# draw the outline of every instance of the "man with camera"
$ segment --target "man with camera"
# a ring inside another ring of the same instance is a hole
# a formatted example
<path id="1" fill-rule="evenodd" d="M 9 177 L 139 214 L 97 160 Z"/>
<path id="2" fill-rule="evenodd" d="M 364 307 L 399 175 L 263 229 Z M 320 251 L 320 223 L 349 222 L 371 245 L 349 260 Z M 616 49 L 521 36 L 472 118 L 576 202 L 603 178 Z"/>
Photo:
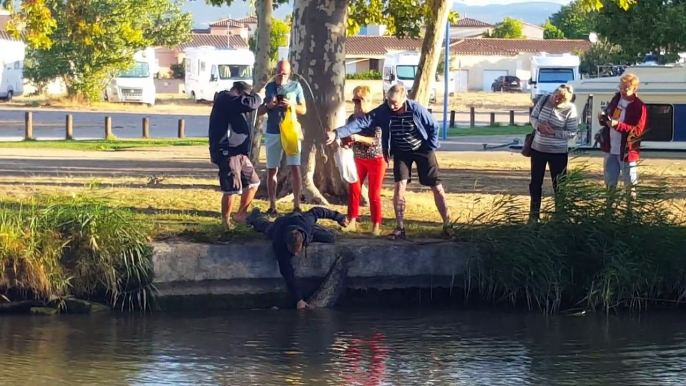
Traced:
<path id="1" fill-rule="evenodd" d="M 647 118 L 647 111 L 644 103 L 636 94 L 640 81 L 634 74 L 626 74 L 620 78 L 619 90 L 612 99 L 606 109 L 599 114 L 599 120 L 603 127 L 596 137 L 605 155 L 604 162 L 604 178 L 606 186 L 614 189 L 618 183 L 620 173 L 622 175 L 625 187 L 632 187 L 632 196 L 635 195 L 634 185 L 638 182 L 637 164 L 640 156 L 640 142 L 646 126 Z"/>
<path id="2" fill-rule="evenodd" d="M 261 97 L 253 92 L 251 85 L 237 80 L 229 91 L 223 91 L 217 94 L 214 102 L 209 121 L 209 149 L 211 161 L 218 166 L 220 187 L 223 194 L 221 206 L 223 225 L 228 228 L 232 228 L 231 213 L 236 195 L 241 195 L 240 207 L 233 219 L 237 222 L 244 223 L 247 215 L 247 210 L 252 201 L 259 186 L 260 180 L 249 158 L 251 146 L 251 135 L 249 119 L 249 114 L 257 109 L 263 103 Z"/>
<path id="3" fill-rule="evenodd" d="M 302 87 L 299 82 L 290 80 L 291 66 L 287 60 L 280 60 L 276 67 L 276 76 L 274 81 L 269 83 L 265 86 L 265 97 L 264 104 L 258 108 L 258 116 L 267 113 L 267 121 L 265 135 L 266 160 L 268 172 L 267 186 L 270 205 L 267 214 L 273 216 L 277 214 L 276 205 L 276 191 L 278 170 L 284 153 L 280 133 L 280 126 L 284 119 L 285 115 L 291 111 L 295 113 L 292 118 L 296 120 L 295 115 L 304 115 L 306 111 L 306 104 Z M 302 179 L 300 170 L 301 158 L 300 150 L 297 155 L 286 155 L 286 164 L 290 167 L 294 200 L 294 211 L 300 211 L 300 199 Z M 302 132 L 299 133 L 300 139 L 302 141 Z M 300 149 L 300 143 L 297 148 Z"/>

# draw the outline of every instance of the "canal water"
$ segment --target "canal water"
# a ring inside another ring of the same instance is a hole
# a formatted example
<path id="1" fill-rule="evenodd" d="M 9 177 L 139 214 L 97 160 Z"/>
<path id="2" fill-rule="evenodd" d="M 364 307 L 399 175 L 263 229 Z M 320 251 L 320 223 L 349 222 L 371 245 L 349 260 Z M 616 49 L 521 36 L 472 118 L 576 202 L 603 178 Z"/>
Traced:
<path id="1" fill-rule="evenodd" d="M 546 385 L 686 385 L 686 339 L 682 314 L 650 314 L 642 317 L 614 316 L 559 316 L 548 319 L 536 313 L 505 313 L 496 311 L 343 309 L 300 312 L 288 310 L 268 310 L 205 314 L 107 315 L 43 317 L 12 316 L 0 318 L 0 385 L 238 385 L 399 385 Z"/>

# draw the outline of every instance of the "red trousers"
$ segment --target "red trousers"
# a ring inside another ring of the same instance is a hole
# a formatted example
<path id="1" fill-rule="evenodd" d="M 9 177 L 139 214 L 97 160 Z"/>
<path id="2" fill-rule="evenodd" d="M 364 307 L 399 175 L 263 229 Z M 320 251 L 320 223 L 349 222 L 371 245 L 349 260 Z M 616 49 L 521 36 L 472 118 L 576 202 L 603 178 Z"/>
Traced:
<path id="1" fill-rule="evenodd" d="M 355 158 L 355 160 L 358 176 L 358 182 L 350 184 L 348 208 L 348 216 L 351 218 L 359 218 L 359 209 L 361 197 L 361 185 L 368 176 L 369 180 L 368 184 L 369 188 L 369 199 L 372 224 L 379 224 L 382 222 L 381 201 L 380 194 L 386 170 L 386 163 L 382 157 L 374 159 L 363 159 Z"/>

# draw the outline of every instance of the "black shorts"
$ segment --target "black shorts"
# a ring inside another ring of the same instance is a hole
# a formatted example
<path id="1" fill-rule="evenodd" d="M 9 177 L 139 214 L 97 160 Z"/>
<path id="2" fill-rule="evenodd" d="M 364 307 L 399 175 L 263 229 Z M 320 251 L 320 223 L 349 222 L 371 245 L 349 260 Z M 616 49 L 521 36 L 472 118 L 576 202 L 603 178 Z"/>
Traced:
<path id="1" fill-rule="evenodd" d="M 259 186 L 260 182 L 259 177 L 255 171 L 254 167 L 247 156 L 243 155 L 236 155 L 224 159 L 224 161 L 215 162 L 219 168 L 218 176 L 222 193 L 227 194 L 242 194 L 244 187 L 251 188 Z"/>
<path id="2" fill-rule="evenodd" d="M 394 152 L 393 157 L 393 171 L 395 183 L 405 180 L 411 183 L 411 171 L 413 163 L 416 163 L 420 185 L 433 187 L 441 184 L 439 175 L 438 164 L 435 154 L 433 150 L 418 150 L 414 152 Z"/>

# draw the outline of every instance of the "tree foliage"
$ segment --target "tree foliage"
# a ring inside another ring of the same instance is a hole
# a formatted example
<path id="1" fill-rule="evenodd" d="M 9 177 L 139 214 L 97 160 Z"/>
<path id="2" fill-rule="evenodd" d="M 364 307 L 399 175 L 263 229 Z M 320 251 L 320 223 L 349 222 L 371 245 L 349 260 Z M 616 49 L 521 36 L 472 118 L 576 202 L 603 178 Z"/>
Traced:
<path id="1" fill-rule="evenodd" d="M 428 20 L 435 18 L 434 11 L 429 1 L 403 0 L 350 0 L 348 7 L 347 32 L 348 36 L 357 34 L 362 26 L 374 24 L 386 25 L 388 34 L 400 38 L 420 38 L 423 34 Z M 456 12 L 450 12 L 449 21 L 454 24 L 460 15 Z"/>
<path id="2" fill-rule="evenodd" d="M 290 26 L 286 22 L 276 18 L 272 18 L 272 25 L 270 35 L 270 41 L 269 56 L 272 61 L 278 61 L 278 48 L 290 45 L 288 39 L 291 30 Z M 249 39 L 249 46 L 251 51 L 256 52 L 256 39 L 253 37 Z"/>
<path id="3" fill-rule="evenodd" d="M 599 75 L 598 66 L 628 64 L 626 56 L 622 53 L 622 47 L 616 44 L 611 43 L 602 37 L 597 43 L 593 44 L 591 48 L 586 52 L 580 51 L 574 53 L 580 56 L 581 60 L 580 72 L 587 74 L 596 76 Z"/>
<path id="4" fill-rule="evenodd" d="M 626 10 L 613 3 L 609 3 L 598 12 L 596 23 L 596 32 L 601 36 L 612 42 L 621 46 L 624 54 L 631 60 L 642 61 L 646 54 L 652 53 L 656 55 L 661 63 L 672 61 L 678 58 L 678 53 L 686 51 L 686 31 L 684 27 L 686 23 L 686 4 L 682 1 L 643 0 Z"/>
<path id="5" fill-rule="evenodd" d="M 596 19 L 598 12 L 594 9 L 588 6 L 587 2 L 583 0 L 575 0 L 568 4 L 561 7 L 560 10 L 552 15 L 549 20 L 550 24 L 560 30 L 564 36 L 569 39 L 588 39 L 589 33 L 595 30 Z"/>
<path id="6" fill-rule="evenodd" d="M 565 37 L 564 33 L 558 28 L 554 25 L 552 24 L 550 20 L 546 20 L 542 26 L 544 29 L 544 39 L 564 39 Z"/>
<path id="7" fill-rule="evenodd" d="M 513 18 L 507 17 L 490 32 L 485 32 L 483 36 L 487 38 L 496 38 L 515 39 L 519 39 L 523 37 L 523 22 Z"/>
<path id="8" fill-rule="evenodd" d="M 27 61 L 26 76 L 38 83 L 45 83 L 57 78 L 63 79 L 70 97 L 91 101 L 99 99 L 106 81 L 112 75 L 133 65 L 133 55 L 136 51 L 153 46 L 174 46 L 187 41 L 192 23 L 192 15 L 181 12 L 182 0 L 93 0 L 86 2 L 76 2 L 65 0 L 45 0 L 43 9 L 24 5 L 32 2 L 26 0 L 14 15 L 11 32 L 17 35 L 21 32 L 17 27 L 23 24 L 28 48 Z M 45 28 L 46 14 L 56 23 L 49 30 Z"/>

